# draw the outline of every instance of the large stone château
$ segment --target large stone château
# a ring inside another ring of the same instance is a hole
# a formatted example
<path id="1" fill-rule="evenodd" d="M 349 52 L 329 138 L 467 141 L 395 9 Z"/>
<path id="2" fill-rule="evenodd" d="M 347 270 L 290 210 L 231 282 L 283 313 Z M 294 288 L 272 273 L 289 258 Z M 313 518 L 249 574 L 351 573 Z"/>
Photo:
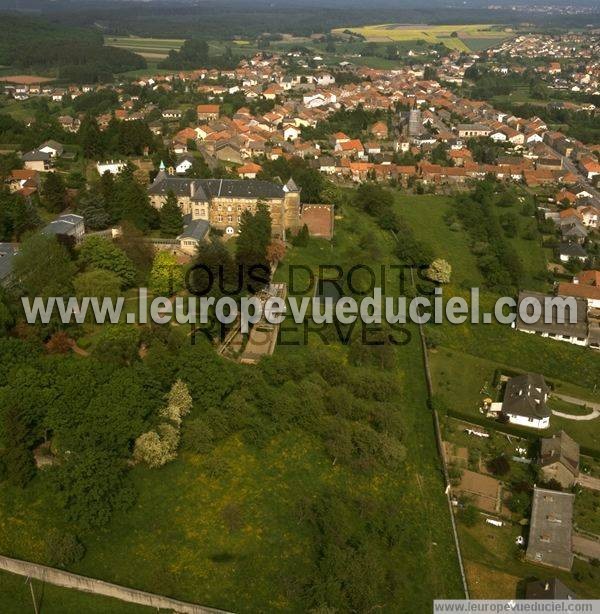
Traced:
<path id="1" fill-rule="evenodd" d="M 223 230 L 228 235 L 237 234 L 241 215 L 245 209 L 255 213 L 258 202 L 264 202 L 270 210 L 274 235 L 283 238 L 288 230 L 296 231 L 299 227 L 301 214 L 300 191 L 291 178 L 285 185 L 272 182 L 258 180 L 204 179 L 184 178 L 168 175 L 162 167 L 148 190 L 150 201 L 155 208 L 160 209 L 166 201 L 169 191 L 174 193 L 184 216 L 191 216 L 191 220 L 206 220 L 212 227 Z"/>

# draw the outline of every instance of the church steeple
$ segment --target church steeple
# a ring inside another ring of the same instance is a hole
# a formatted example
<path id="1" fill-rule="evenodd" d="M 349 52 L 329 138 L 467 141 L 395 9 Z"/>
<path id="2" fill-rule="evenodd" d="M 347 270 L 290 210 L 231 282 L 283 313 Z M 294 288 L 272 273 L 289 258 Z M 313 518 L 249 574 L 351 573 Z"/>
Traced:
<path id="1" fill-rule="evenodd" d="M 298 187 L 295 183 L 292 177 L 288 181 L 285 185 L 283 189 L 286 192 L 298 192 L 300 191 Z"/>
<path id="2" fill-rule="evenodd" d="M 159 170 L 157 174 L 154 179 L 154 183 L 158 183 L 162 181 L 167 178 L 167 174 L 165 168 L 166 168 L 162 159 L 159 166 Z"/>

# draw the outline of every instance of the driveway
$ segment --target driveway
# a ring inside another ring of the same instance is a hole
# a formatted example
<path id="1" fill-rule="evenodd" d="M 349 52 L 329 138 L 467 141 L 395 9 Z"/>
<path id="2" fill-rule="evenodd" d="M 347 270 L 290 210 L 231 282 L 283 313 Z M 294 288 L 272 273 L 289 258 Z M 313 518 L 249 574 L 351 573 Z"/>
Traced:
<path id="1" fill-rule="evenodd" d="M 580 474 L 577 478 L 576 482 L 583 487 L 594 490 L 600 491 L 600 478 L 598 478 L 583 474 Z"/>
<path id="2" fill-rule="evenodd" d="M 584 556 L 590 559 L 600 559 L 600 542 L 583 536 L 574 532 L 573 537 L 573 552 Z"/>
<path id="3" fill-rule="evenodd" d="M 552 410 L 552 414 L 569 420 L 582 421 L 587 421 L 595 419 L 600 416 L 600 403 L 591 402 L 567 395 L 558 393 L 552 393 L 552 396 L 572 404 L 587 407 L 591 410 L 589 414 L 581 415 L 574 415 Z"/>

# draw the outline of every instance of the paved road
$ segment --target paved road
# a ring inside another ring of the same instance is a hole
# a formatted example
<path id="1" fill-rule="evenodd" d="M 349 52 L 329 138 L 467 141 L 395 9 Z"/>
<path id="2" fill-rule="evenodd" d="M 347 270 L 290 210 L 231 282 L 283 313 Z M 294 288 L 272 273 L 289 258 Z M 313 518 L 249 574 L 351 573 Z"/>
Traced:
<path id="1" fill-rule="evenodd" d="M 580 406 L 585 406 L 591 410 L 589 414 L 581 415 L 576 415 L 560 412 L 561 411 L 552 410 L 552 414 L 566 419 L 578 421 L 587 421 L 595 419 L 600 416 L 600 403 L 591 402 L 567 395 L 553 392 L 552 395 L 557 398 L 569 403 Z"/>
<path id="2" fill-rule="evenodd" d="M 574 532 L 573 537 L 573 552 L 582 555 L 591 559 L 600 559 L 600 542 L 583 536 Z"/>

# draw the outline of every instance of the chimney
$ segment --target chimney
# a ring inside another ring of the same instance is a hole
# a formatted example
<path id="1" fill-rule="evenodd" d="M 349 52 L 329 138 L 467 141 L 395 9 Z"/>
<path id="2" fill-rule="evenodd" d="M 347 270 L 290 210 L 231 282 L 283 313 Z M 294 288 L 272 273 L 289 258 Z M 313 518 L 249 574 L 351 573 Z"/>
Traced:
<path id="1" fill-rule="evenodd" d="M 190 184 L 190 198 L 194 199 L 193 198 L 195 193 L 195 181 L 192 181 Z"/>

